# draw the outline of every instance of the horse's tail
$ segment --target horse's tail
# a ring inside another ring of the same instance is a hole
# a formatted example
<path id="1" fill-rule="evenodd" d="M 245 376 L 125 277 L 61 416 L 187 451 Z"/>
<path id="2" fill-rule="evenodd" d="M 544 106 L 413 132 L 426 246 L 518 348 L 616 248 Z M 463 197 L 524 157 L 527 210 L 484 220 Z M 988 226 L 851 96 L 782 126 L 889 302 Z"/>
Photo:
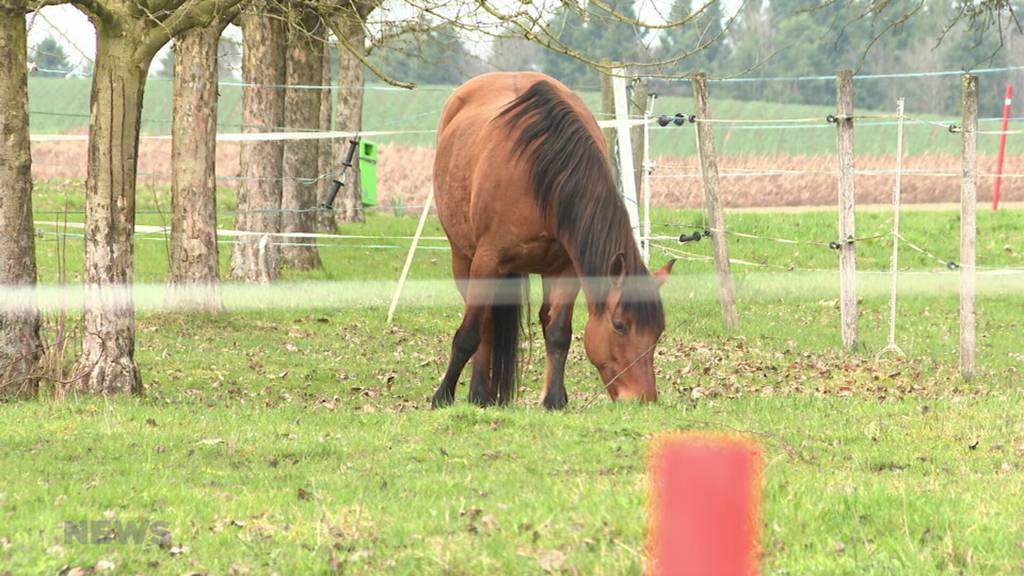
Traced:
<path id="1" fill-rule="evenodd" d="M 528 298 L 528 276 L 511 274 L 501 281 L 495 295 L 495 303 L 491 306 L 493 332 L 491 356 L 491 383 L 497 394 L 497 404 L 502 405 L 510 404 L 514 399 L 519 379 L 519 341 L 523 304 Z"/>

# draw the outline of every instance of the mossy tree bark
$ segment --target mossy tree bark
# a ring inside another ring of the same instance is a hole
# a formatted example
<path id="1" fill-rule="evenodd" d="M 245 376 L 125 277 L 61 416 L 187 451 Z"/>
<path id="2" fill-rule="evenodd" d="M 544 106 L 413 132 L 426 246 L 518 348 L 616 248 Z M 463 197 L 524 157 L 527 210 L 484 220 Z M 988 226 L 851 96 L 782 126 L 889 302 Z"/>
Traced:
<path id="1" fill-rule="evenodd" d="M 176 307 L 210 310 L 222 309 L 219 286 L 219 264 L 217 238 L 216 185 L 217 79 L 217 59 L 218 41 L 226 24 L 217 24 L 187 31 L 175 41 L 174 91 L 172 117 L 172 216 L 170 248 L 168 305 Z"/>
<path id="2" fill-rule="evenodd" d="M 0 399 L 35 396 L 38 380 L 38 361 L 41 354 L 41 343 L 39 337 L 39 315 L 31 293 L 36 281 L 36 267 L 31 196 L 32 190 L 27 81 L 25 3 L 16 1 L 0 3 L 0 53 L 5 55 L 0 61 L 0 284 L 5 288 L 25 288 L 25 295 L 3 297 L 9 308 L 0 308 Z"/>
<path id="3" fill-rule="evenodd" d="M 319 151 L 319 140 L 290 140 L 284 144 L 282 203 L 282 231 L 288 233 L 296 232 L 311 233 L 317 230 L 317 204 Z M 323 82 L 323 41 L 316 36 L 324 32 L 320 28 L 320 18 L 312 11 L 303 12 L 288 30 L 286 84 L 290 86 L 317 86 Z M 320 122 L 321 91 L 302 88 L 290 89 L 285 94 L 285 125 L 290 130 L 318 130 Z M 313 240 L 303 240 L 293 244 L 308 244 L 302 246 L 290 245 L 282 246 L 282 254 L 285 264 L 294 269 L 307 270 L 321 268 L 321 261 Z"/>
<path id="4" fill-rule="evenodd" d="M 240 160 L 242 180 L 238 192 L 236 229 L 254 233 L 241 236 L 232 253 L 231 267 L 234 278 L 248 282 L 266 284 L 278 278 L 280 273 L 280 242 L 274 235 L 281 231 L 281 214 L 283 159 L 283 141 L 254 141 L 242 143 Z M 245 132 L 274 132 L 284 125 L 284 91 L 280 88 L 285 82 L 286 23 L 281 17 L 252 13 L 242 14 L 243 44 L 243 78 L 247 85 L 243 89 L 243 120 Z"/>

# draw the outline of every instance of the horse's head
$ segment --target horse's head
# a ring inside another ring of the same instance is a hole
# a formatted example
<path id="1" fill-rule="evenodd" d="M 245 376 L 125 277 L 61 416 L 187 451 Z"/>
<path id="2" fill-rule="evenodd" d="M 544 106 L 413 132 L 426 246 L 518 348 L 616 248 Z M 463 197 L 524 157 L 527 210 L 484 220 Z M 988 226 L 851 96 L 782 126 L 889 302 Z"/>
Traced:
<path id="1" fill-rule="evenodd" d="M 584 337 L 585 347 L 588 357 L 598 369 L 607 392 L 613 400 L 635 398 L 645 401 L 657 401 L 657 396 L 653 365 L 654 349 L 665 327 L 665 321 L 659 290 L 669 276 L 675 261 L 671 261 L 651 275 L 630 275 L 626 273 L 624 256 L 620 253 L 610 262 L 608 278 L 610 285 L 602 306 L 591 306 Z"/>

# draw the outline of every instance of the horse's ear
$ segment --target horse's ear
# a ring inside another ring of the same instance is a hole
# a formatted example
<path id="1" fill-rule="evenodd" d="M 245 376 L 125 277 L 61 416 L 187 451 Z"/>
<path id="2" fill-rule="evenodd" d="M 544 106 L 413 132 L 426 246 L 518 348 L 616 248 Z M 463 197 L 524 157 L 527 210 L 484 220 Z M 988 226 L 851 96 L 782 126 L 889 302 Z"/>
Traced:
<path id="1" fill-rule="evenodd" d="M 623 252 L 618 252 L 612 259 L 609 264 L 609 268 L 608 275 L 613 287 L 620 288 L 624 285 L 626 273 L 626 269 L 625 256 Z"/>
<path id="2" fill-rule="evenodd" d="M 663 286 L 670 276 L 674 265 L 678 259 L 671 259 L 663 266 L 652 274 L 652 276 L 655 280 L 659 289 Z"/>

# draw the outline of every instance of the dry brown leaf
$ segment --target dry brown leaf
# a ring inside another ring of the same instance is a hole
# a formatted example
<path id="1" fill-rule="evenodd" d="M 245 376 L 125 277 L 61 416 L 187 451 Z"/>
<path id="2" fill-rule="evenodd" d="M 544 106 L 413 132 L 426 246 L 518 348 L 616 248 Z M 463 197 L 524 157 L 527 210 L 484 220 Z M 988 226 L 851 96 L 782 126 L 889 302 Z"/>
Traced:
<path id="1" fill-rule="evenodd" d="M 553 573 L 561 571 L 565 563 L 566 558 L 563 552 L 556 550 L 543 551 L 538 557 L 538 562 L 542 570 Z"/>

